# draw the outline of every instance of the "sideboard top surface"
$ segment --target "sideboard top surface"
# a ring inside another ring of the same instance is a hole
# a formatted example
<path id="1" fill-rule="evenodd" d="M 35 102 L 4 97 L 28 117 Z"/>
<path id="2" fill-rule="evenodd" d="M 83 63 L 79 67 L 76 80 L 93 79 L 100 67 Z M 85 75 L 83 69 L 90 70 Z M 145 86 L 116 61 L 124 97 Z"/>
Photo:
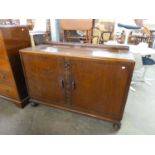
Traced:
<path id="1" fill-rule="evenodd" d="M 99 59 L 106 59 L 104 58 L 113 59 L 121 59 L 129 61 L 134 61 L 134 59 L 133 54 L 126 49 L 125 48 L 121 49 L 117 48 L 99 48 L 86 46 L 80 47 L 82 46 L 73 46 L 67 45 L 69 46 L 64 45 L 54 44 L 44 44 L 40 45 L 30 48 L 21 49 L 20 51 L 23 52 L 38 53 L 43 54 L 47 54 L 63 56 L 72 57 L 90 58 Z"/>

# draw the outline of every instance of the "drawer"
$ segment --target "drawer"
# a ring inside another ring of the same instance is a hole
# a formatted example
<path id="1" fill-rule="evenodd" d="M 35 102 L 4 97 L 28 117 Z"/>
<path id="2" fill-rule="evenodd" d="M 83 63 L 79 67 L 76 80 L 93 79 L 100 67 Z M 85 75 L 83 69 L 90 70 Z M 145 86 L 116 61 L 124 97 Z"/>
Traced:
<path id="1" fill-rule="evenodd" d="M 6 85 L 2 83 L 0 83 L 0 95 L 14 99 L 18 99 L 17 100 L 19 99 L 17 91 L 15 87 Z"/>
<path id="2" fill-rule="evenodd" d="M 7 56 L 4 44 L 3 40 L 0 39 L 0 58 L 5 59 L 7 59 Z"/>
<path id="3" fill-rule="evenodd" d="M 0 71 L 10 71 L 10 66 L 8 61 L 4 59 L 0 59 Z"/>
<path id="4" fill-rule="evenodd" d="M 7 71 L 1 71 L 0 69 L 0 83 L 3 83 L 7 85 L 14 86 L 15 86 L 14 79 L 11 73 Z"/>
<path id="5" fill-rule="evenodd" d="M 2 34 L 0 30 L 0 40 L 2 40 Z"/>

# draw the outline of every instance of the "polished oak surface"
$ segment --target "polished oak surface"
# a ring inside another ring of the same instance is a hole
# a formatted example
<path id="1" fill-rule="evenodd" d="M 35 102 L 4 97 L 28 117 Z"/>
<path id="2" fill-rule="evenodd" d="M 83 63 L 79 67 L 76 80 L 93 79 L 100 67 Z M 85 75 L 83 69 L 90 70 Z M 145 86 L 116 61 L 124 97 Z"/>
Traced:
<path id="1" fill-rule="evenodd" d="M 98 46 L 86 45 L 86 46 L 74 44 L 48 43 L 48 44 L 37 46 L 34 48 L 28 48 L 20 50 L 20 53 L 26 80 L 28 90 L 31 101 L 75 112 L 114 122 L 120 122 L 122 118 L 125 105 L 131 80 L 134 66 L 134 59 L 131 53 L 129 52 L 127 47 L 105 46 Z"/>
<path id="2" fill-rule="evenodd" d="M 19 54 L 19 49 L 25 48 L 26 47 L 30 47 L 30 41 L 28 29 L 26 26 L 14 26 L 9 25 L 5 26 L 0 26 L 0 96 L 6 99 L 13 101 L 17 106 L 22 107 L 25 105 L 25 101 L 27 100 L 28 96 L 24 77 L 20 59 Z"/>
<path id="3" fill-rule="evenodd" d="M 44 54 L 42 53 L 48 54 L 64 56 L 71 57 L 91 58 L 94 59 L 107 59 L 107 58 L 119 60 L 119 59 L 130 60 L 134 60 L 133 54 L 127 51 L 129 50 L 123 49 L 107 49 L 100 48 L 84 47 L 80 47 L 75 45 L 74 47 L 66 46 L 56 45 L 50 46 L 52 45 L 40 45 L 33 48 L 27 48 L 21 51 L 28 52 L 34 52 Z"/>

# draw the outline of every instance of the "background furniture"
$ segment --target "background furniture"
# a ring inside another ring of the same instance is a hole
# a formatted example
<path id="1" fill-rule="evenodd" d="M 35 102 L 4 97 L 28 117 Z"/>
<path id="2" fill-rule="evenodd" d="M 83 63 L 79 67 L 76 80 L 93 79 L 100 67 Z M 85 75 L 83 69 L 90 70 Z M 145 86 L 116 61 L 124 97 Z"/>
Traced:
<path id="1" fill-rule="evenodd" d="M 135 90 L 134 86 L 138 81 L 139 83 L 139 79 L 142 79 L 142 73 L 143 75 L 142 70 L 143 68 L 142 57 L 140 53 L 135 53 L 133 54 L 134 56 L 136 64 L 135 62 L 135 64 L 134 71 L 131 84 L 130 89 L 135 92 L 136 92 L 136 88 Z"/>
<path id="2" fill-rule="evenodd" d="M 137 34 L 133 32 L 132 31 L 129 35 L 128 42 L 128 44 L 132 44 L 137 45 L 140 43 L 147 43 L 149 47 L 152 47 L 153 38 L 152 37 L 150 32 L 150 34 L 140 33 Z"/>
<path id="3" fill-rule="evenodd" d="M 35 45 L 37 45 L 42 44 L 46 42 L 46 33 L 45 32 L 41 32 L 29 31 L 31 42 L 31 47 L 35 47 Z"/>
<path id="4" fill-rule="evenodd" d="M 155 50 L 155 30 L 151 29 L 150 32 L 150 39 L 149 46 L 150 48 L 154 48 Z"/>
<path id="5" fill-rule="evenodd" d="M 19 19 L 0 19 L 0 25 L 19 25 L 20 22 Z"/>
<path id="6" fill-rule="evenodd" d="M 33 21 L 33 27 L 31 31 L 29 31 L 31 40 L 31 46 L 34 47 L 36 45 L 42 44 L 47 41 L 49 41 L 50 37 L 50 29 L 49 25 L 51 23 L 49 23 L 50 21 L 46 19 L 37 19 Z"/>
<path id="7" fill-rule="evenodd" d="M 101 36 L 99 40 L 99 44 L 104 44 L 105 40 L 104 38 L 106 37 L 104 37 L 105 35 L 109 37 L 108 38 L 107 40 L 111 40 L 113 32 L 114 31 L 101 31 Z"/>
<path id="8" fill-rule="evenodd" d="M 73 42 L 71 41 L 77 39 L 84 42 L 85 43 L 90 43 L 92 42 L 93 30 L 93 19 L 61 19 L 60 21 L 60 25 L 63 31 L 63 41 L 66 42 Z M 76 31 L 81 31 L 84 33 L 80 33 L 83 35 L 78 35 L 78 37 Z M 72 30 L 72 34 L 71 32 Z"/>
<path id="9" fill-rule="evenodd" d="M 19 54 L 19 49 L 21 49 L 26 47 L 30 47 L 30 39 L 29 35 L 28 28 L 24 26 L 11 26 L 7 25 L 9 26 L 0 26 L 0 97 L 7 99 L 14 102 L 17 106 L 22 107 L 25 105 L 28 98 L 28 96 L 24 78 L 21 64 Z"/>
<path id="10" fill-rule="evenodd" d="M 124 28 L 125 34 L 125 40 L 124 44 L 127 45 L 128 44 L 128 40 L 129 36 L 131 30 L 137 30 L 141 29 L 141 27 L 133 25 L 130 25 L 118 23 L 118 27 L 122 28 L 123 30 Z"/>
<path id="11" fill-rule="evenodd" d="M 75 44 L 55 43 L 48 43 L 50 44 L 37 46 L 34 48 L 29 48 L 21 50 L 20 51 L 21 58 L 22 62 L 30 98 L 30 101 L 55 107 L 91 116 L 113 122 L 119 129 L 127 97 L 131 79 L 134 66 L 134 60 L 131 53 L 128 52 L 128 48 L 124 46 L 99 46 Z"/>
<path id="12" fill-rule="evenodd" d="M 113 39 L 114 27 L 114 20 L 107 20 L 99 19 L 97 20 L 96 18 L 95 23 L 95 25 L 93 30 L 93 34 L 95 34 L 99 36 L 99 44 L 103 44 L 108 41 Z M 94 40 L 93 41 L 94 43 Z"/>
<path id="13" fill-rule="evenodd" d="M 140 66 L 141 66 L 141 63 L 142 65 L 143 72 L 142 70 L 141 75 L 140 77 L 139 75 L 139 79 L 133 81 L 144 82 L 147 84 L 151 85 L 152 84 L 148 81 L 152 81 L 154 79 L 150 79 L 146 78 L 146 74 L 147 70 L 150 65 L 149 65 L 142 64 L 142 58 L 143 57 L 150 55 L 151 56 L 155 55 L 155 50 L 151 48 L 147 47 L 147 44 L 141 43 L 138 45 L 129 45 L 130 50 L 133 54 L 135 57 L 137 65 L 134 66 Z M 140 70 L 141 67 L 139 67 Z M 155 64 L 150 64 L 153 65 Z M 136 68 L 138 67 L 134 67 Z"/>

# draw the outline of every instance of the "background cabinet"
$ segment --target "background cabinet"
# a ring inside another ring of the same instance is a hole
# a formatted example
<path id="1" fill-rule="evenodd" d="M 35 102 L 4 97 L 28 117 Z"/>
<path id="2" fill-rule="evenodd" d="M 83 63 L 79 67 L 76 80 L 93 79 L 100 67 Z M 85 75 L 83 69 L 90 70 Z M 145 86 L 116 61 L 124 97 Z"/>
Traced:
<path id="1" fill-rule="evenodd" d="M 30 40 L 29 35 L 28 28 L 24 26 L 12 26 L 6 25 L 8 26 L 0 26 L 0 97 L 13 101 L 17 106 L 22 107 L 26 104 L 28 97 L 25 81 L 22 68 L 20 59 L 19 54 L 19 49 L 27 47 L 31 46 L 30 45 Z"/>
<path id="2" fill-rule="evenodd" d="M 91 47 L 92 48 L 84 48 L 78 47 L 74 48 L 69 46 L 65 47 L 64 44 L 61 46 L 54 46 L 44 45 L 38 46 L 34 49 L 29 48 L 20 51 L 22 61 L 30 97 L 32 102 L 36 102 L 72 111 L 87 115 L 106 120 L 114 122 L 118 122 L 122 119 L 124 108 L 126 101 L 130 84 L 131 79 L 134 66 L 134 59 L 128 51 L 126 51 L 121 54 L 126 56 L 124 58 L 120 58 L 120 49 L 118 54 L 116 49 L 113 54 L 110 51 L 110 47 L 108 48 L 110 57 L 106 57 L 107 54 L 104 50 L 104 48 L 99 49 Z M 97 52 L 101 50 L 103 55 L 105 53 L 105 55 L 101 57 L 96 57 L 91 54 L 96 50 Z"/>

